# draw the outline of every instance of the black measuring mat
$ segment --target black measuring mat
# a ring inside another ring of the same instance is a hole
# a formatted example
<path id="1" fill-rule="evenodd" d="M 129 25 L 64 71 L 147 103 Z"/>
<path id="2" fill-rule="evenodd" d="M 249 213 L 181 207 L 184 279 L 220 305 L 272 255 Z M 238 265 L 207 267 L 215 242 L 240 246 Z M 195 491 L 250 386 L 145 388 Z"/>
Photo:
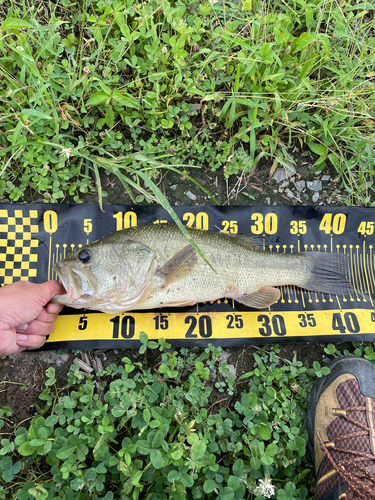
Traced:
<path id="1" fill-rule="evenodd" d="M 351 295 L 337 296 L 306 291 L 293 286 L 281 286 L 281 299 L 269 308 L 261 310 L 250 309 L 230 299 L 186 307 L 121 313 L 113 316 L 98 312 L 65 308 L 55 323 L 55 330 L 45 344 L 44 349 L 109 348 L 134 348 L 140 346 L 139 335 L 143 331 L 152 339 L 164 338 L 176 346 L 236 345 L 296 342 L 375 340 L 375 258 L 374 209 L 355 207 L 326 207 L 298 206 L 252 207 L 174 206 L 174 210 L 185 225 L 195 228 L 256 236 L 261 248 L 267 251 L 283 253 L 310 251 L 342 253 L 348 255 L 348 276 L 356 291 Z M 118 230 L 142 224 L 159 224 L 172 222 L 171 216 L 159 205 L 136 206 L 104 205 L 104 213 L 96 204 L 14 204 L 0 203 L 0 286 L 20 280 L 29 280 L 38 283 L 57 278 L 52 266 L 71 251 Z"/>

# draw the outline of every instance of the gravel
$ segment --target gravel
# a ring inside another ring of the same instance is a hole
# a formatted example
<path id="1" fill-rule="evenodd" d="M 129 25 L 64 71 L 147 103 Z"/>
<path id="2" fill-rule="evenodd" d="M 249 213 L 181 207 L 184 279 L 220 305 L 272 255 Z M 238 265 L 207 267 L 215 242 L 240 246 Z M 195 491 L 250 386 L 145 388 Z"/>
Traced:
<path id="1" fill-rule="evenodd" d="M 58 366 L 61 366 L 69 361 L 69 355 L 68 353 L 60 354 L 59 355 L 57 351 L 45 351 L 41 353 L 41 357 L 44 362 Z"/>
<path id="2" fill-rule="evenodd" d="M 225 367 L 229 370 L 229 373 L 227 373 L 223 372 L 223 377 L 227 378 L 228 377 L 232 376 L 235 380 L 236 378 L 236 370 L 234 365 L 233 364 L 229 364 Z"/>
<path id="3" fill-rule="evenodd" d="M 272 177 L 272 179 L 279 183 L 288 179 L 294 175 L 296 174 L 296 170 L 295 166 L 291 163 L 286 167 L 280 167 L 276 169 Z"/>
<path id="4" fill-rule="evenodd" d="M 190 200 L 195 201 L 197 198 L 196 194 L 195 196 L 191 191 L 186 191 L 185 194 Z"/>
<path id="5" fill-rule="evenodd" d="M 288 188 L 285 190 L 285 194 L 286 194 L 288 198 L 293 199 L 295 196 L 292 191 Z"/>
<path id="6" fill-rule="evenodd" d="M 296 181 L 296 187 L 298 191 L 302 191 L 305 187 L 306 186 L 306 182 L 303 180 L 299 180 L 301 181 Z"/>
<path id="7" fill-rule="evenodd" d="M 322 190 L 322 181 L 320 180 L 316 180 L 312 181 L 307 181 L 307 187 L 311 190 L 316 192 Z"/>

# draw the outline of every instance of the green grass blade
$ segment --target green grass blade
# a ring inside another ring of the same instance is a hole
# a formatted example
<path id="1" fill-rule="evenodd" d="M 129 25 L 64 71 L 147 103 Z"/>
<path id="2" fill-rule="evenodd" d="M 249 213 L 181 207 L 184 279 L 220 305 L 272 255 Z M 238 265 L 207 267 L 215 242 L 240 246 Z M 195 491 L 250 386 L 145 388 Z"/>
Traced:
<path id="1" fill-rule="evenodd" d="M 203 186 L 191 176 L 188 174 L 184 172 L 183 175 L 196 185 L 208 196 L 213 200 L 216 205 L 220 205 L 220 204 L 213 195 L 210 194 L 207 189 L 203 188 L 205 187 Z M 169 166 L 167 167 L 165 167 L 169 170 L 173 171 L 179 174 L 181 174 L 181 172 L 176 168 Z"/>
<path id="2" fill-rule="evenodd" d="M 96 183 L 98 190 L 99 205 L 102 212 L 103 211 L 102 194 L 102 188 L 99 170 L 97 166 L 95 161 L 92 161 L 92 169 L 94 170 L 96 181 Z"/>
<path id="3" fill-rule="evenodd" d="M 191 243 L 198 253 L 205 261 L 214 272 L 216 272 L 212 265 L 208 261 L 194 239 L 190 236 L 188 231 L 182 223 L 170 204 L 156 185 L 144 172 L 140 171 L 131 172 L 141 177 L 144 181 L 150 188 L 153 192 L 158 201 L 161 205 L 167 212 L 171 216 L 173 220 L 188 240 Z"/>

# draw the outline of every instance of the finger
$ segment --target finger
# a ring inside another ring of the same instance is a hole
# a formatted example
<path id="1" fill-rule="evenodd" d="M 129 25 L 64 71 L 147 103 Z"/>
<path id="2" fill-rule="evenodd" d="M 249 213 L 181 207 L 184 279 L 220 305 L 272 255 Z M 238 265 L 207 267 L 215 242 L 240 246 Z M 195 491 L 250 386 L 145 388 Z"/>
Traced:
<path id="1" fill-rule="evenodd" d="M 62 304 L 52 303 L 48 303 L 45 307 L 48 313 L 54 314 L 58 313 L 57 314 L 62 310 L 64 306 Z"/>
<path id="2" fill-rule="evenodd" d="M 41 312 L 35 319 L 35 320 L 47 323 L 53 322 L 57 319 L 58 315 L 58 313 L 51 313 L 47 312 L 46 308 L 43 308 Z"/>
<path id="3" fill-rule="evenodd" d="M 20 346 L 16 343 L 12 350 L 6 352 L 2 352 L 1 357 L 17 354 L 26 350 L 27 350 L 27 347 Z M 17 339 L 14 340 L 17 342 Z"/>
<path id="4" fill-rule="evenodd" d="M 35 349 L 39 348 L 43 346 L 46 340 L 46 337 L 44 336 L 33 335 L 17 334 L 17 345 L 22 348 L 31 349 Z M 23 350 L 25 349 L 20 349 Z"/>
<path id="5" fill-rule="evenodd" d="M 17 333 L 23 333 L 26 329 L 27 331 L 28 326 L 28 322 L 27 324 L 22 325 L 16 328 Z"/>
<path id="6" fill-rule="evenodd" d="M 51 334 L 53 330 L 54 326 L 53 322 L 44 322 L 36 320 L 32 320 L 28 325 L 26 329 L 20 332 L 21 333 L 27 335 L 43 336 L 47 336 Z M 17 332 L 18 334 L 18 330 L 17 328 Z"/>
<path id="7" fill-rule="evenodd" d="M 65 290 L 60 283 L 55 280 L 51 280 L 46 282 L 39 285 L 39 292 L 44 301 L 46 305 L 54 295 L 64 294 Z"/>

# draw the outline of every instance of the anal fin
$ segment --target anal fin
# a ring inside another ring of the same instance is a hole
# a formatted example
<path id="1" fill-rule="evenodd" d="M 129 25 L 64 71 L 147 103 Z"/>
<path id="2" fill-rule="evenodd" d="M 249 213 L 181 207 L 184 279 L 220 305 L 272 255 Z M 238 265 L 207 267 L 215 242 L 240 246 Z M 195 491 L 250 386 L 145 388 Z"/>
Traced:
<path id="1" fill-rule="evenodd" d="M 280 297 L 280 290 L 276 288 L 272 287 L 262 287 L 257 291 L 253 293 L 249 294 L 227 296 L 248 307 L 259 309 L 267 308 L 278 301 Z"/>
<path id="2" fill-rule="evenodd" d="M 165 280 L 162 288 L 166 287 L 173 283 L 182 279 L 189 275 L 192 271 L 198 260 L 197 252 L 193 246 L 189 244 L 177 253 L 159 270 L 155 274 L 161 277 Z"/>

